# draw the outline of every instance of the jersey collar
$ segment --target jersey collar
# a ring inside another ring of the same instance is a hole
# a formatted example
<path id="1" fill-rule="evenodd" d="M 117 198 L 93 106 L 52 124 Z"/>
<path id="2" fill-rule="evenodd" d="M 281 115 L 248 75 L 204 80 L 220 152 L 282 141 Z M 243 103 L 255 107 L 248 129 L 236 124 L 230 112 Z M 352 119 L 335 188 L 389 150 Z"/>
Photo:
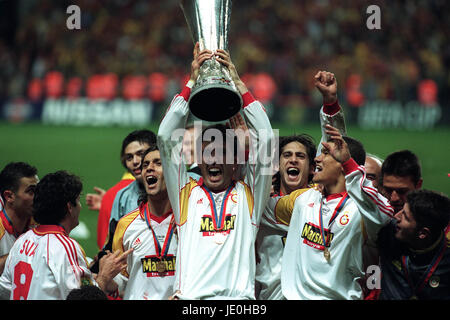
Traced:
<path id="1" fill-rule="evenodd" d="M 62 235 L 68 236 L 68 235 L 64 228 L 58 225 L 40 225 L 33 229 L 32 229 L 36 234 L 42 236 L 48 234 L 64 234 Z"/>
<path id="2" fill-rule="evenodd" d="M 348 192 L 344 191 L 343 192 L 332 194 L 326 196 L 326 201 L 328 201 L 339 198 L 344 197 L 347 193 Z"/>
<path id="3" fill-rule="evenodd" d="M 170 210 L 168 211 L 161 216 L 158 216 L 149 211 L 149 214 L 150 219 L 156 221 L 157 223 L 161 223 L 163 221 L 173 213 L 173 211 L 172 209 L 168 209 Z M 145 208 L 147 208 L 149 210 L 147 204 L 147 202 L 140 204 L 139 209 L 140 215 L 143 220 L 145 220 Z"/>

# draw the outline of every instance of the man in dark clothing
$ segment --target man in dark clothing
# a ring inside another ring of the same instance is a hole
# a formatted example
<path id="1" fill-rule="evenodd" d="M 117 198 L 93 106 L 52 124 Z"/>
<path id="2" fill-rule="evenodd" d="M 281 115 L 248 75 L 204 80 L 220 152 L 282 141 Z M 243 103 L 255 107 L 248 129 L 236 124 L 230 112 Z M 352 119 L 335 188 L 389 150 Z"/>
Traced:
<path id="1" fill-rule="evenodd" d="M 378 242 L 382 274 L 381 283 L 381 293 L 378 299 L 450 299 L 450 239 L 449 235 L 444 232 L 449 225 L 450 207 L 450 199 L 444 195 L 430 190 L 416 190 L 408 193 L 403 209 L 396 213 L 392 222 L 379 231 Z"/>

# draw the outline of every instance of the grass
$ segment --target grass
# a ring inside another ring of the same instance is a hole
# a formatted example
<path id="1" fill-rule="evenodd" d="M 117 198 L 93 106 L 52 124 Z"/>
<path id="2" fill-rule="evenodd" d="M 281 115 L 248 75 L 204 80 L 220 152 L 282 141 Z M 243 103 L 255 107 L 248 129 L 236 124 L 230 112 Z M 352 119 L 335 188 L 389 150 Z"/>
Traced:
<path id="1" fill-rule="evenodd" d="M 50 172 L 62 169 L 67 170 L 80 176 L 84 185 L 84 189 L 81 201 L 85 203 L 85 194 L 92 192 L 95 185 L 106 189 L 115 184 L 121 177 L 123 170 L 119 160 L 119 153 L 122 140 L 129 132 L 139 128 L 123 127 L 84 127 L 44 126 L 38 123 L 14 124 L 0 122 L 0 143 L 1 147 L 0 168 L 12 161 L 25 161 L 37 167 L 39 172 L 39 178 Z M 359 128 L 350 126 L 347 130 L 349 135 L 358 139 L 363 142 L 367 151 L 384 158 L 391 152 L 403 149 L 408 149 L 416 153 L 421 160 L 424 180 L 423 187 L 427 189 L 438 190 L 450 196 L 450 179 L 447 175 L 450 171 L 449 161 L 450 155 L 450 149 L 447 144 L 450 139 L 450 128 L 446 127 L 437 128 L 431 131 L 407 131 L 394 129 L 372 130 L 363 130 Z M 86 224 L 90 232 L 90 237 L 86 239 L 78 239 L 89 257 L 93 257 L 97 253 L 96 236 L 97 213 L 90 210 L 84 205 L 79 219 Z M 319 141 L 320 137 L 320 131 L 318 125 L 307 125 L 300 127 L 291 127 L 273 123 L 273 127 L 279 129 L 280 135 L 287 135 L 304 132 L 309 134 Z M 157 133 L 158 122 L 147 128 Z"/>

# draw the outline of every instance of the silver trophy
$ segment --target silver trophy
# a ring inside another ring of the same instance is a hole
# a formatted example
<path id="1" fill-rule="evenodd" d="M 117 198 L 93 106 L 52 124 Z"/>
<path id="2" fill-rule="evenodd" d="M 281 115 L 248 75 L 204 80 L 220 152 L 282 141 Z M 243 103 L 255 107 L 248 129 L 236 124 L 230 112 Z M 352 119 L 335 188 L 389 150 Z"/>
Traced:
<path id="1" fill-rule="evenodd" d="M 208 121 L 221 121 L 226 120 L 235 115 L 242 108 L 242 99 L 229 73 L 227 67 L 218 62 L 214 57 L 205 61 L 200 68 L 199 72 L 199 76 L 192 90 L 188 104 L 193 115 L 200 119 Z M 186 19 L 194 44 L 199 41 L 200 50 L 208 49 L 212 51 L 219 49 L 228 50 L 228 35 L 230 22 L 231 8 L 231 0 L 181 0 L 180 5 Z"/>

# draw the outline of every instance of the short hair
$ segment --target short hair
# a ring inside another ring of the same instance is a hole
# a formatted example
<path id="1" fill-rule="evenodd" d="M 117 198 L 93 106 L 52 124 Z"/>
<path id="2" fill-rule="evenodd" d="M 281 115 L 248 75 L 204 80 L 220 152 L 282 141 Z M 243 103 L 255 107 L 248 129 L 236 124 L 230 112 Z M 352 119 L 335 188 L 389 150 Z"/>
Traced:
<path id="1" fill-rule="evenodd" d="M 316 165 L 314 160 L 317 152 L 317 150 L 314 139 L 310 135 L 306 134 L 298 134 L 300 135 L 282 136 L 279 139 L 279 157 L 282 157 L 283 148 L 288 144 L 292 142 L 297 142 L 301 144 L 305 147 L 310 166 L 311 165 Z M 280 175 L 279 170 L 275 175 L 275 182 L 273 183 L 275 191 L 279 192 L 281 185 Z M 313 174 L 308 175 L 308 182 L 312 182 Z"/>
<path id="2" fill-rule="evenodd" d="M 408 193 L 406 201 L 408 204 L 411 212 L 419 228 L 426 227 L 430 229 L 433 238 L 435 238 L 448 226 L 450 218 L 450 199 L 442 193 L 423 189 L 421 190 L 414 190 Z"/>
<path id="3" fill-rule="evenodd" d="M 79 288 L 73 289 L 71 290 L 66 298 L 66 300 L 108 300 L 108 298 L 106 294 L 98 287 L 93 285 L 83 285 Z"/>
<path id="4" fill-rule="evenodd" d="M 292 142 L 298 142 L 304 146 L 305 147 L 310 164 L 314 164 L 314 159 L 316 155 L 317 150 L 314 139 L 309 135 L 307 134 L 299 134 L 301 135 L 281 136 L 279 142 L 279 155 L 281 158 L 283 148 L 288 144 Z"/>
<path id="5" fill-rule="evenodd" d="M 421 178 L 421 166 L 418 157 L 412 152 L 408 150 L 402 150 L 390 154 L 386 158 L 383 163 L 381 170 L 381 179 L 383 179 L 384 175 L 392 175 L 402 177 L 410 177 L 415 186 Z"/>
<path id="6" fill-rule="evenodd" d="M 131 143 L 136 141 L 142 144 L 146 143 L 150 146 L 154 145 L 157 143 L 157 139 L 156 134 L 152 131 L 145 129 L 141 129 L 143 130 L 136 130 L 128 134 L 123 141 L 122 144 L 120 155 L 121 162 L 124 167 L 126 168 L 125 154 L 125 150 L 127 146 Z"/>
<path id="7" fill-rule="evenodd" d="M 18 191 L 20 184 L 20 179 L 24 177 L 34 177 L 37 173 L 37 169 L 33 166 L 29 165 L 28 163 L 22 162 L 11 162 L 4 167 L 4 168 L 0 173 L 0 194 L 3 198 L 3 191 L 10 190 L 14 192 Z"/>
<path id="8" fill-rule="evenodd" d="M 63 220 L 67 213 L 67 203 L 69 202 L 75 206 L 78 197 L 81 193 L 82 189 L 82 183 L 79 177 L 62 170 L 45 175 L 36 187 L 33 205 L 33 211 L 34 219 L 40 224 L 58 224 Z"/>
<path id="9" fill-rule="evenodd" d="M 225 150 L 229 150 L 229 148 L 232 148 L 235 157 L 240 153 L 237 153 L 241 151 L 236 134 L 234 134 L 234 130 L 229 130 L 231 129 L 227 124 L 221 123 L 210 125 L 203 129 L 201 135 L 197 137 L 196 143 L 201 142 L 201 146 L 204 142 L 209 144 L 215 142 L 215 136 L 212 136 L 212 142 L 203 139 L 205 135 L 208 130 L 218 130 L 223 140 L 222 142 Z M 201 154 L 203 152 L 202 148 L 196 148 L 196 153 L 197 159 L 202 159 Z M 230 145 L 230 140 L 228 137 L 233 138 Z"/>
<path id="10" fill-rule="evenodd" d="M 347 144 L 350 152 L 351 157 L 353 158 L 358 165 L 363 165 L 365 164 L 366 154 L 363 144 L 358 140 L 347 136 L 342 137 Z"/>

